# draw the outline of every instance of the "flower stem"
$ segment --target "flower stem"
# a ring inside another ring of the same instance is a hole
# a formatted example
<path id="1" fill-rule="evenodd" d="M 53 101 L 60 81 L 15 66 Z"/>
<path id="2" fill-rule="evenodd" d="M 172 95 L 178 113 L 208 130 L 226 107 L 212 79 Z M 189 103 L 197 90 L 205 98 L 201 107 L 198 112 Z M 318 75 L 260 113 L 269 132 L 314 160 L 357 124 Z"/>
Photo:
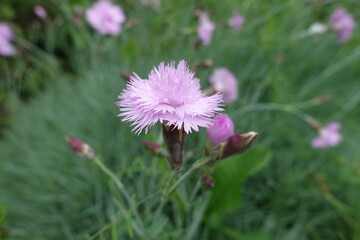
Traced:
<path id="1" fill-rule="evenodd" d="M 210 158 L 209 157 L 205 157 L 200 159 L 193 164 L 176 182 L 172 185 L 171 184 L 177 172 L 173 172 L 164 188 L 163 193 L 160 204 L 155 215 L 154 220 L 158 219 L 164 206 L 168 200 L 171 195 L 184 180 L 193 172 L 209 162 Z"/>
<path id="2" fill-rule="evenodd" d="M 115 184 L 116 186 L 123 195 L 125 199 L 130 207 L 130 211 L 133 211 L 135 217 L 140 224 L 142 229 L 140 234 L 143 236 L 144 235 L 143 231 L 144 225 L 135 205 L 133 203 L 130 196 L 121 180 L 117 178 L 113 172 L 103 164 L 103 163 L 98 156 L 94 160 L 95 163 L 104 173 L 110 177 Z M 125 213 L 129 211 L 125 211 L 124 213 Z M 138 227 L 139 226 L 135 227 L 138 228 Z"/>
<path id="3" fill-rule="evenodd" d="M 300 109 L 314 106 L 319 105 L 319 103 L 315 101 L 312 100 L 301 103 L 292 105 L 278 104 L 271 103 L 267 104 L 256 104 L 247 108 L 246 108 L 242 111 L 242 115 L 244 112 L 257 111 L 280 111 L 288 113 L 293 115 L 304 121 L 312 127 L 317 130 L 321 129 L 322 125 L 320 124 L 318 120 L 308 114 L 307 114 L 300 110 Z"/>
<path id="4" fill-rule="evenodd" d="M 207 158 L 203 158 L 197 161 L 181 176 L 171 187 L 168 192 L 168 197 L 172 194 L 181 183 L 193 172 L 203 166 L 210 161 L 210 158 L 206 157 Z"/>
<path id="5" fill-rule="evenodd" d="M 170 177 L 165 185 L 165 186 L 162 192 L 162 195 L 160 204 L 156 211 L 154 219 L 158 219 L 159 216 L 167 200 L 167 198 L 168 192 L 172 182 L 175 177 L 175 175 L 179 172 L 173 171 Z"/>

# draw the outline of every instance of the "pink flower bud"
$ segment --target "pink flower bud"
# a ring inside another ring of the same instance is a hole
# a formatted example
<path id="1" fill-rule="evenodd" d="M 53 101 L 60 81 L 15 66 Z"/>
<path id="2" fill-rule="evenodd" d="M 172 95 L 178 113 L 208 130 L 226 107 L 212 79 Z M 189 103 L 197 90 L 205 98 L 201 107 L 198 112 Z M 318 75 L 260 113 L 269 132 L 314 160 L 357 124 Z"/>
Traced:
<path id="1" fill-rule="evenodd" d="M 215 146 L 226 140 L 231 136 L 234 135 L 234 125 L 231 119 L 228 115 L 224 114 L 219 114 L 214 117 L 214 123 L 211 127 L 207 128 L 207 135 L 212 145 Z"/>
<path id="2" fill-rule="evenodd" d="M 242 153 L 249 149 L 259 134 L 255 132 L 243 132 L 229 137 L 227 141 L 222 143 L 219 150 L 218 160 L 224 159 L 233 155 Z"/>
<path id="3" fill-rule="evenodd" d="M 44 7 L 40 6 L 41 5 L 36 5 L 33 10 L 36 16 L 42 19 L 48 18 L 47 17 L 47 12 Z"/>
<path id="4" fill-rule="evenodd" d="M 149 151 L 155 156 L 159 156 L 162 150 L 162 146 L 154 142 L 146 141 L 141 141 L 141 144 Z"/>
<path id="5" fill-rule="evenodd" d="M 86 143 L 84 142 L 80 139 L 74 137 L 68 136 L 66 136 L 66 140 L 67 140 L 72 150 L 79 155 L 89 160 L 94 160 L 94 159 L 96 155 L 95 151 Z"/>

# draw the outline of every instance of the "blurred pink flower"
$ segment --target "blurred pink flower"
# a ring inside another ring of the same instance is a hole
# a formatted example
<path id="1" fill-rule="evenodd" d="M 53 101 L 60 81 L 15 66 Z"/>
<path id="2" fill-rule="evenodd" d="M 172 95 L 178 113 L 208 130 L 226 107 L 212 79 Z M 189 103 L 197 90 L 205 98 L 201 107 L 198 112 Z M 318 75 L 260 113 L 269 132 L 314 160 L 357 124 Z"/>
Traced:
<path id="1" fill-rule="evenodd" d="M 234 126 L 233 122 L 229 116 L 225 114 L 219 114 L 214 117 L 214 124 L 211 126 L 207 128 L 207 135 L 212 145 L 215 146 L 226 140 L 231 136 L 234 135 Z"/>
<path id="2" fill-rule="evenodd" d="M 0 38 L 0 55 L 7 56 L 11 56 L 16 54 L 16 50 L 12 44 L 8 41 Z"/>
<path id="3" fill-rule="evenodd" d="M 11 28 L 7 23 L 1 22 L 0 23 L 0 55 L 7 56 L 15 55 L 16 54 L 16 50 L 13 46 L 10 41 L 14 39 L 14 34 Z"/>
<path id="4" fill-rule="evenodd" d="M 117 105 L 121 112 L 118 116 L 124 117 L 122 121 L 128 121 L 133 122 L 132 125 L 138 134 L 145 128 L 145 132 L 158 121 L 168 126 L 172 125 L 174 128 L 183 129 L 187 134 L 193 130 L 198 131 L 200 127 L 208 127 L 212 125 L 215 112 L 222 110 L 220 107 L 222 100 L 221 94 L 215 94 L 209 97 L 204 95 L 200 89 L 200 80 L 195 77 L 193 72 L 188 67 L 183 59 L 176 67 L 174 61 L 167 65 L 160 63 L 159 67 L 153 69 L 147 79 L 142 79 L 134 73 L 135 77 L 132 77 L 126 88 L 118 97 Z"/>
<path id="5" fill-rule="evenodd" d="M 243 16 L 239 14 L 233 14 L 231 18 L 228 21 L 228 25 L 233 28 L 237 31 L 240 31 L 243 24 L 245 20 Z"/>
<path id="6" fill-rule="evenodd" d="M 337 122 L 331 122 L 326 126 L 320 129 L 319 134 L 319 136 L 315 138 L 311 141 L 311 146 L 314 148 L 325 148 L 337 146 L 342 140 L 342 137 L 339 131 L 341 127 L 341 124 Z"/>
<path id="7" fill-rule="evenodd" d="M 225 103 L 229 103 L 234 102 L 237 98 L 238 94 L 237 85 L 237 80 L 236 78 L 228 69 L 224 68 L 215 68 L 209 79 L 210 82 L 213 88 L 216 92 L 220 92 L 223 93 L 223 99 Z"/>
<path id="8" fill-rule="evenodd" d="M 121 31 L 121 26 L 124 21 L 125 23 L 126 18 L 122 8 L 120 6 L 112 4 L 110 1 L 104 0 L 100 0 L 95 3 L 91 8 L 86 11 L 86 18 L 88 22 L 91 26 L 97 30 L 102 34 L 107 35 L 118 35 Z"/>
<path id="9" fill-rule="evenodd" d="M 14 34 L 11 28 L 8 24 L 4 22 L 0 22 L 0 39 L 9 41 L 14 39 Z"/>
<path id="10" fill-rule="evenodd" d="M 36 16 L 42 19 L 48 18 L 47 17 L 47 12 L 44 7 L 40 6 L 41 5 L 36 5 L 33 10 Z"/>
<path id="11" fill-rule="evenodd" d="M 215 24 L 210 20 L 207 13 L 201 13 L 201 14 L 199 17 L 199 25 L 197 29 L 198 34 L 199 38 L 204 45 L 208 45 L 211 41 L 212 37 L 212 34 L 215 28 Z"/>
<path id="12" fill-rule="evenodd" d="M 337 41 L 341 43 L 348 41 L 351 38 L 353 29 L 355 28 L 356 24 L 352 16 L 343 8 L 339 8 L 335 10 L 335 11 L 332 15 L 330 21 L 330 26 L 335 32 Z"/>

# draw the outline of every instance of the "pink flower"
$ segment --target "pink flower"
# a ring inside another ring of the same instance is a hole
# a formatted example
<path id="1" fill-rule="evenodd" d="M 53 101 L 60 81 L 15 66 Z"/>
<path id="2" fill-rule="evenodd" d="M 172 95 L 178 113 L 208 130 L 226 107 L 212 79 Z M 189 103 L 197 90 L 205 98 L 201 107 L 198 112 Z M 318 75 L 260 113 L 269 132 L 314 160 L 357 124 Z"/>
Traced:
<path id="1" fill-rule="evenodd" d="M 211 22 L 211 21 L 209 18 L 207 13 L 201 13 L 200 17 L 199 18 L 199 25 L 197 29 L 197 30 L 199 37 L 199 38 L 204 45 L 208 45 L 211 41 L 212 37 L 212 34 L 215 28 L 215 24 Z"/>
<path id="2" fill-rule="evenodd" d="M 327 125 L 327 126 L 322 128 L 319 132 L 319 136 L 315 138 L 311 141 L 311 146 L 314 148 L 325 148 L 337 146 L 342 140 L 342 137 L 339 131 L 341 127 L 341 124 L 337 122 L 332 122 Z"/>
<path id="3" fill-rule="evenodd" d="M 14 34 L 12 30 L 9 25 L 3 22 L 0 22 L 0 55 L 7 56 L 15 55 L 16 54 L 16 50 L 13 46 L 10 41 L 14 39 Z"/>
<path id="4" fill-rule="evenodd" d="M 94 4 L 91 8 L 86 11 L 86 18 L 88 22 L 91 26 L 97 30 L 102 34 L 107 35 L 116 35 L 120 33 L 122 23 L 126 20 L 123 10 L 120 6 L 112 4 L 110 1 L 104 0 L 100 0 Z"/>
<path id="5" fill-rule="evenodd" d="M 223 93 L 223 99 L 225 103 L 230 103 L 236 100 L 237 98 L 238 93 L 237 86 L 237 80 L 236 78 L 228 69 L 224 68 L 215 68 L 213 72 L 209 79 L 210 82 L 215 91 Z"/>
<path id="6" fill-rule="evenodd" d="M 33 10 L 36 16 L 42 19 L 43 19 L 47 18 L 47 11 L 42 6 L 38 5 L 36 5 Z"/>
<path id="7" fill-rule="evenodd" d="M 339 8 L 335 10 L 335 11 L 332 15 L 330 21 L 330 26 L 335 32 L 337 41 L 341 43 L 348 41 L 351 38 L 353 29 L 355 28 L 355 21 L 354 21 L 352 16 L 343 8 Z"/>
<path id="8" fill-rule="evenodd" d="M 210 117 L 213 117 L 216 111 L 221 111 L 221 94 L 216 94 L 208 97 L 203 94 L 200 89 L 200 80 L 195 77 L 193 72 L 188 67 L 185 61 L 181 60 L 177 66 L 172 62 L 166 66 L 162 61 L 158 67 L 152 70 L 147 79 L 142 79 L 134 73 L 135 76 L 130 79 L 126 89 L 117 97 L 121 100 L 117 104 L 121 112 L 118 116 L 124 117 L 122 121 L 128 121 L 133 122 L 132 125 L 138 134 L 144 129 L 146 133 L 149 127 L 153 126 L 156 122 L 164 123 L 168 126 L 172 125 L 174 128 L 183 129 L 187 134 L 193 130 L 198 131 L 198 127 L 210 127 L 213 121 Z"/>
<path id="9" fill-rule="evenodd" d="M 12 44 L 8 41 L 0 38 L 0 55 L 7 56 L 11 56 L 16 54 L 16 50 Z"/>
<path id="10" fill-rule="evenodd" d="M 1 22 L 0 23 L 0 39 L 9 41 L 14 39 L 14 34 L 11 28 L 7 23 Z"/>
<path id="11" fill-rule="evenodd" d="M 243 16 L 239 14 L 233 14 L 231 18 L 229 19 L 228 24 L 229 26 L 234 28 L 236 31 L 240 31 L 243 24 L 245 20 Z"/>
<path id="12" fill-rule="evenodd" d="M 233 122 L 229 116 L 225 114 L 219 114 L 214 117 L 214 124 L 211 126 L 207 128 L 207 135 L 212 145 L 215 146 L 226 140 L 231 136 L 234 135 L 234 126 Z"/>

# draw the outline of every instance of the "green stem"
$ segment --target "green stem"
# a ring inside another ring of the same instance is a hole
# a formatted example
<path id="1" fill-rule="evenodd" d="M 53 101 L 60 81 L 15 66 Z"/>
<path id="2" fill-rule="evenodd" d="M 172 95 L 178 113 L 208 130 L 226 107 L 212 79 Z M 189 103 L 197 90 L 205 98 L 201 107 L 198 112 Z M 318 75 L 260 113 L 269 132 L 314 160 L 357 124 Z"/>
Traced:
<path id="1" fill-rule="evenodd" d="M 206 157 L 207 158 L 203 158 L 197 161 L 177 180 L 169 190 L 168 192 L 168 196 L 170 196 L 183 181 L 193 172 L 203 166 L 210 161 L 210 158 Z"/>
<path id="2" fill-rule="evenodd" d="M 176 189 L 190 174 L 204 165 L 210 161 L 210 157 L 205 157 L 195 162 L 178 180 L 171 186 L 171 183 L 177 172 L 173 172 L 169 180 L 165 186 L 161 200 L 160 204 L 155 215 L 154 220 L 158 219 L 164 206 L 168 200 L 171 195 Z"/>
<path id="3" fill-rule="evenodd" d="M 173 171 L 170 177 L 165 185 L 165 186 L 162 192 L 162 195 L 160 204 L 156 211 L 154 219 L 158 219 L 163 208 L 167 200 L 167 195 L 172 182 L 175 177 L 175 175 L 178 173 L 175 171 Z"/>
<path id="4" fill-rule="evenodd" d="M 120 191 L 121 192 L 128 203 L 128 204 L 133 212 L 135 217 L 140 224 L 143 229 L 144 227 L 144 225 L 140 216 L 135 205 L 133 203 L 130 196 L 121 180 L 117 178 L 113 172 L 103 164 L 103 162 L 98 158 L 100 157 L 96 157 L 94 160 L 94 161 L 99 168 L 107 175 L 112 179 L 116 186 Z M 143 230 L 142 228 L 142 233 L 141 233 L 143 236 Z"/>
<path id="5" fill-rule="evenodd" d="M 196 193 L 200 190 L 201 184 L 200 180 L 199 182 L 198 180 L 197 182 L 191 194 L 190 193 L 189 201 L 190 203 L 195 199 Z"/>
<path id="6" fill-rule="evenodd" d="M 299 109 L 314 106 L 320 104 L 312 100 L 310 101 L 292 105 L 277 104 L 273 103 L 269 104 L 256 104 L 247 108 L 246 108 L 242 111 L 242 115 L 244 112 L 259 111 L 280 111 L 288 113 L 293 115 L 304 121 L 312 127 L 317 130 L 319 130 L 322 126 L 315 118 L 307 114 Z"/>

